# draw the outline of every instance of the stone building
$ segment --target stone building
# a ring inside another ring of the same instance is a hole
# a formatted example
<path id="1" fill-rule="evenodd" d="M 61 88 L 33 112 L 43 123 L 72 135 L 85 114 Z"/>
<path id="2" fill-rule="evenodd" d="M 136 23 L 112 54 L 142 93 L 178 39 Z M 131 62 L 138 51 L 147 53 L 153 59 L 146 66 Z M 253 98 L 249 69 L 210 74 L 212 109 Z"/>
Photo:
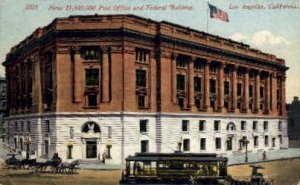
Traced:
<path id="1" fill-rule="evenodd" d="M 287 126 L 287 117 L 285 99 L 286 66 L 284 60 L 252 48 L 247 45 L 165 21 L 160 22 L 132 15 L 96 15 L 92 16 L 73 16 L 56 19 L 46 27 L 37 29 L 27 38 L 11 49 L 4 63 L 8 82 L 8 104 L 9 116 L 6 120 L 7 131 L 6 142 L 18 151 L 29 150 L 39 156 L 51 157 L 57 151 L 63 160 L 72 159 L 100 160 L 104 153 L 111 156 L 110 163 L 122 163 L 124 158 L 136 152 L 172 152 L 179 149 L 185 152 L 215 152 L 221 154 L 243 151 L 245 144 L 241 141 L 249 140 L 248 148 L 252 152 L 284 148 L 288 147 Z"/>
<path id="2" fill-rule="evenodd" d="M 289 104 L 287 104 L 288 118 L 288 130 L 289 130 L 288 134 L 290 142 L 290 147 L 293 148 L 295 147 L 299 148 L 300 146 L 300 104 L 299 97 L 294 97 L 293 101 Z"/>

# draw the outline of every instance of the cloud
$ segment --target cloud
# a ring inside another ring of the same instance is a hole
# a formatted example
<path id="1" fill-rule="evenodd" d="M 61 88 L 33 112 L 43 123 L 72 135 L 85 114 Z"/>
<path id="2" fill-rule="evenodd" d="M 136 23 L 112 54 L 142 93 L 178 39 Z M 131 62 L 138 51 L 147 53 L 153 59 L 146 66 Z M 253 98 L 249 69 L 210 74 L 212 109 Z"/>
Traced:
<path id="1" fill-rule="evenodd" d="M 270 31 L 264 30 L 263 30 L 255 33 L 252 37 L 251 42 L 254 46 L 258 47 L 266 44 L 267 45 L 273 45 L 271 46 L 282 44 L 289 44 L 290 42 L 285 38 L 281 36 L 277 36 L 273 35 Z"/>
<path id="2" fill-rule="evenodd" d="M 246 40 L 247 38 L 244 34 L 237 32 L 235 33 L 231 36 L 230 37 L 231 39 L 239 42 L 243 40 Z"/>

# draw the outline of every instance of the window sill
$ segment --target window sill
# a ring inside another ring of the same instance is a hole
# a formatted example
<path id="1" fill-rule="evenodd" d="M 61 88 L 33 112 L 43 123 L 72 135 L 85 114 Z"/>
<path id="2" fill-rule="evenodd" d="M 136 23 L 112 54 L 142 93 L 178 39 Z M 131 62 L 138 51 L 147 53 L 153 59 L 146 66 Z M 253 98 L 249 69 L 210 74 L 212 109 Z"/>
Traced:
<path id="1" fill-rule="evenodd" d="M 146 132 L 140 132 L 141 135 L 148 135 L 150 133 Z"/>
<path id="2" fill-rule="evenodd" d="M 98 106 L 84 106 L 83 109 L 98 109 L 100 107 Z"/>
<path id="3" fill-rule="evenodd" d="M 150 106 L 145 107 L 147 106 L 143 107 L 136 107 L 139 109 L 150 109 Z"/>
<path id="4" fill-rule="evenodd" d="M 85 59 L 81 58 L 82 59 L 84 63 L 96 63 L 100 61 L 96 59 L 93 60 L 89 59 Z"/>
<path id="5" fill-rule="evenodd" d="M 180 133 L 185 134 L 189 134 L 189 131 L 183 131 Z"/>

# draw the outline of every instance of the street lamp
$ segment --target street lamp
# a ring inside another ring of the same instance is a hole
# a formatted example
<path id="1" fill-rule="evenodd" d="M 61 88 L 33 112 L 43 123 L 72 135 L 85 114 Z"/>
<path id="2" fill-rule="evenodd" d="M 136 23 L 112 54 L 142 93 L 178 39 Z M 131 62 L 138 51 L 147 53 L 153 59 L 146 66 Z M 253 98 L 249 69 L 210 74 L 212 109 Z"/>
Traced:
<path id="1" fill-rule="evenodd" d="M 30 139 L 27 137 L 26 136 L 24 143 L 26 146 L 26 159 L 29 159 L 29 146 L 31 143 Z"/>
<path id="2" fill-rule="evenodd" d="M 243 137 L 243 138 L 239 140 L 242 144 L 244 147 L 245 145 L 245 151 L 246 149 L 245 154 L 245 162 L 248 162 L 248 149 L 249 139 L 248 141 L 246 137 Z"/>
<path id="3" fill-rule="evenodd" d="M 178 151 L 181 152 L 182 140 L 181 136 L 177 143 L 178 147 Z"/>
<path id="4" fill-rule="evenodd" d="M 109 140 L 108 143 L 106 145 L 108 154 L 107 155 L 107 159 L 111 159 L 111 152 L 112 144 Z"/>

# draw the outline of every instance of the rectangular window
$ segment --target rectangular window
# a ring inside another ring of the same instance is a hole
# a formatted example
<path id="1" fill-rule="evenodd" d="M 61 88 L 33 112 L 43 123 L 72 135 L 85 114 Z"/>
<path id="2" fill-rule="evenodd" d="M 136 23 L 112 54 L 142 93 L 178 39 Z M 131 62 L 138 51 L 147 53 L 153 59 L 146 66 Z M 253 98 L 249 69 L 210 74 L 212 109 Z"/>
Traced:
<path id="1" fill-rule="evenodd" d="M 96 107 L 97 105 L 97 94 L 88 94 L 87 97 L 88 101 L 87 99 L 88 103 L 88 107 Z"/>
<path id="2" fill-rule="evenodd" d="M 215 94 L 216 92 L 216 80 L 212 79 L 210 79 L 210 93 L 211 93 Z"/>
<path id="3" fill-rule="evenodd" d="M 186 131 L 184 132 L 189 131 L 189 121 L 187 120 L 183 120 L 182 123 L 182 131 Z"/>
<path id="4" fill-rule="evenodd" d="M 264 98 L 264 87 L 261 86 L 260 89 L 260 97 L 261 99 Z"/>
<path id="5" fill-rule="evenodd" d="M 253 95 L 253 85 L 249 85 L 249 97 L 251 97 L 252 99 Z"/>
<path id="6" fill-rule="evenodd" d="M 258 147 L 258 136 L 254 136 L 254 147 Z"/>
<path id="7" fill-rule="evenodd" d="M 240 96 L 242 95 L 242 85 L 243 84 L 239 83 L 237 85 L 237 95 Z"/>
<path id="8" fill-rule="evenodd" d="M 147 140 L 142 140 L 141 143 L 141 153 L 145 153 L 149 152 L 149 141 Z"/>
<path id="9" fill-rule="evenodd" d="M 74 137 L 74 127 L 70 127 L 70 139 L 73 139 Z"/>
<path id="10" fill-rule="evenodd" d="M 241 121 L 241 130 L 246 130 L 246 121 Z"/>
<path id="11" fill-rule="evenodd" d="M 144 133 L 147 132 L 148 120 L 140 120 L 140 133 Z"/>
<path id="12" fill-rule="evenodd" d="M 272 138 L 272 147 L 275 147 L 276 145 L 276 138 Z"/>
<path id="13" fill-rule="evenodd" d="M 204 66 L 204 63 L 200 60 L 201 61 L 197 60 L 194 62 L 194 69 L 197 70 L 203 70 Z"/>
<path id="14" fill-rule="evenodd" d="M 268 121 L 264 121 L 263 123 L 263 127 L 266 132 L 268 129 Z"/>
<path id="15" fill-rule="evenodd" d="M 183 139 L 183 151 L 189 151 L 190 149 L 190 140 L 188 139 Z"/>
<path id="16" fill-rule="evenodd" d="M 49 154 L 49 141 L 48 140 L 44 140 L 44 153 L 47 157 Z"/>
<path id="17" fill-rule="evenodd" d="M 220 121 L 219 120 L 215 120 L 214 123 L 214 131 L 219 131 L 220 129 Z"/>
<path id="18" fill-rule="evenodd" d="M 108 126 L 108 138 L 111 139 L 112 137 L 112 127 L 110 126 Z"/>
<path id="19" fill-rule="evenodd" d="M 217 137 L 216 139 L 215 137 L 215 145 L 216 149 L 221 149 L 221 138 Z"/>
<path id="20" fill-rule="evenodd" d="M 146 87 L 146 70 L 138 69 L 136 69 L 136 86 L 139 87 Z"/>
<path id="21" fill-rule="evenodd" d="M 201 78 L 197 77 L 194 77 L 194 91 L 199 92 L 201 92 Z"/>
<path id="22" fill-rule="evenodd" d="M 20 150 L 23 150 L 23 139 L 21 137 L 19 143 L 20 141 Z"/>
<path id="23" fill-rule="evenodd" d="M 180 108 L 184 108 L 184 99 L 182 98 L 178 98 L 178 104 Z"/>
<path id="24" fill-rule="evenodd" d="M 67 159 L 72 159 L 72 152 L 73 146 L 72 145 L 68 145 Z"/>
<path id="25" fill-rule="evenodd" d="M 136 56 L 136 61 L 139 62 L 147 63 L 149 59 L 149 55 L 150 51 L 145 49 L 137 48 L 136 47 L 136 51 L 135 58 Z"/>
<path id="26" fill-rule="evenodd" d="M 278 135 L 280 144 L 283 144 L 283 140 L 282 135 Z"/>
<path id="27" fill-rule="evenodd" d="M 17 143 L 17 138 L 14 138 L 14 143 L 15 149 L 16 151 L 18 146 Z"/>
<path id="28" fill-rule="evenodd" d="M 99 60 L 101 55 L 100 52 L 101 54 L 100 49 L 100 47 L 96 46 L 83 46 L 82 48 L 81 46 L 80 52 L 81 58 L 83 58 L 85 60 Z"/>
<path id="29" fill-rule="evenodd" d="M 229 95 L 229 83 L 230 82 L 226 81 L 224 83 L 224 93 L 225 95 Z"/>
<path id="30" fill-rule="evenodd" d="M 176 60 L 176 66 L 180 68 L 185 68 L 187 64 L 190 60 L 190 57 L 182 55 L 179 55 Z"/>
<path id="31" fill-rule="evenodd" d="M 264 139 L 265 146 L 269 146 L 269 136 L 265 136 L 265 141 Z"/>
<path id="32" fill-rule="evenodd" d="M 24 122 L 21 122 L 20 125 L 20 132 L 24 132 Z"/>
<path id="33" fill-rule="evenodd" d="M 257 129 L 257 121 L 253 121 L 253 130 L 256 131 Z"/>
<path id="34" fill-rule="evenodd" d="M 205 120 L 200 120 L 199 123 L 199 131 L 205 131 Z"/>
<path id="35" fill-rule="evenodd" d="M 206 138 L 201 138 L 200 141 L 200 150 L 206 150 Z"/>
<path id="36" fill-rule="evenodd" d="M 145 106 L 145 96 L 141 95 L 138 95 L 137 100 L 138 98 L 138 108 L 144 108 Z"/>
<path id="37" fill-rule="evenodd" d="M 48 133 L 50 133 L 50 122 L 51 121 L 47 120 L 45 122 L 45 131 Z"/>
<path id="38" fill-rule="evenodd" d="M 85 69 L 86 79 L 86 86 L 99 86 L 99 69 Z"/>
<path id="39" fill-rule="evenodd" d="M 282 130 L 282 122 L 280 120 L 278 123 L 278 130 Z"/>
<path id="40" fill-rule="evenodd" d="M 30 121 L 27 121 L 27 131 L 30 132 L 31 132 L 31 125 Z"/>
<path id="41" fill-rule="evenodd" d="M 180 74 L 177 74 L 177 90 L 185 90 L 185 76 Z"/>

